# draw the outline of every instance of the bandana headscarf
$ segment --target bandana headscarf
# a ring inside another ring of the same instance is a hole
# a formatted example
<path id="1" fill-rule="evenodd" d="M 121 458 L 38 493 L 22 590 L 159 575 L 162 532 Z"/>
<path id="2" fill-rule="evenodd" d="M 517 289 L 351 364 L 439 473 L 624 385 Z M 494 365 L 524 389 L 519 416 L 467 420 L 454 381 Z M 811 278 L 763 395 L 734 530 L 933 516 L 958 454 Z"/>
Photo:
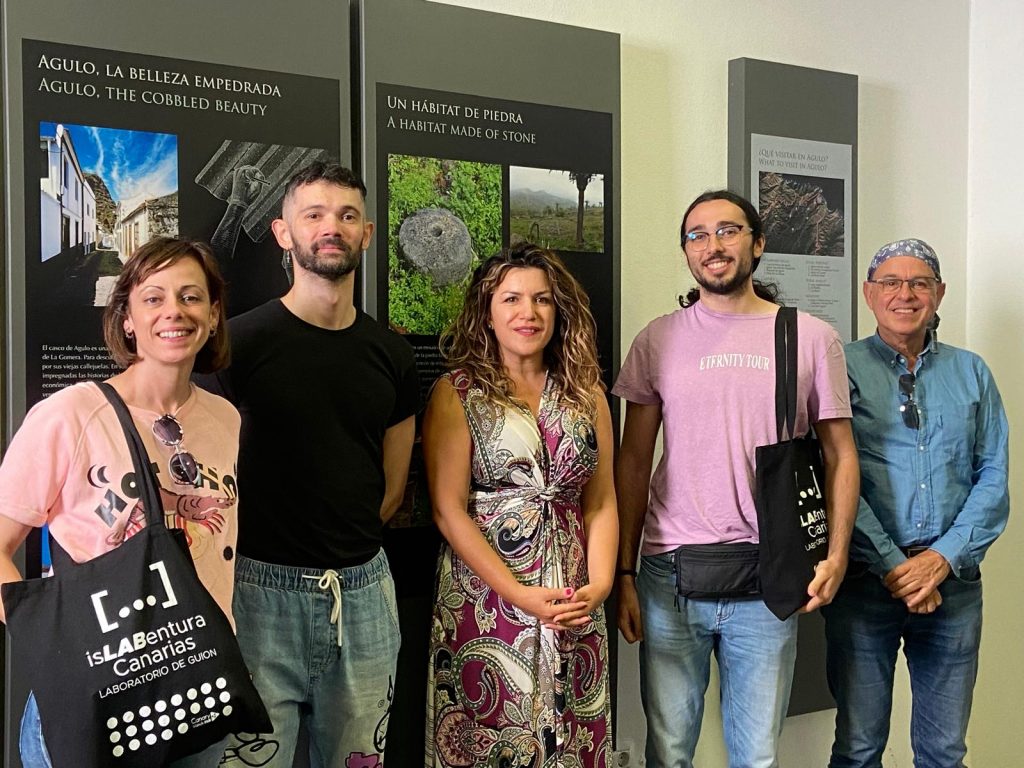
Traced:
<path id="1" fill-rule="evenodd" d="M 898 256 L 909 256 L 922 260 L 933 270 L 935 277 L 941 281 L 941 276 L 938 258 L 934 250 L 927 243 L 919 239 L 912 238 L 896 241 L 888 244 L 879 249 L 874 256 L 867 271 L 867 279 L 871 280 L 877 268 L 890 258 Z"/>

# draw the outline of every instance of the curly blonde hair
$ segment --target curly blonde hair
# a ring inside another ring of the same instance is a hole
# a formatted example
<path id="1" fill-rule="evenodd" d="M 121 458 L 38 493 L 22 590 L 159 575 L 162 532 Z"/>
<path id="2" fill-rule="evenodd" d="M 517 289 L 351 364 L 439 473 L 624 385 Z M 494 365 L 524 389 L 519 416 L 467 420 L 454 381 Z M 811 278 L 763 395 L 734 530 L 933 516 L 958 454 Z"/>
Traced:
<path id="1" fill-rule="evenodd" d="M 544 350 L 544 362 L 554 383 L 559 387 L 562 403 L 586 415 L 593 415 L 596 408 L 596 395 L 603 388 L 596 350 L 596 325 L 589 307 L 589 297 L 555 253 L 528 242 L 521 242 L 492 256 L 474 271 L 462 309 L 452 324 L 441 336 L 440 348 L 450 370 L 460 369 L 466 372 L 487 398 L 506 405 L 522 404 L 514 395 L 514 386 L 503 364 L 497 339 L 489 325 L 492 296 L 511 269 L 536 268 L 544 272 L 550 285 L 556 310 L 555 328 L 551 340 Z"/>

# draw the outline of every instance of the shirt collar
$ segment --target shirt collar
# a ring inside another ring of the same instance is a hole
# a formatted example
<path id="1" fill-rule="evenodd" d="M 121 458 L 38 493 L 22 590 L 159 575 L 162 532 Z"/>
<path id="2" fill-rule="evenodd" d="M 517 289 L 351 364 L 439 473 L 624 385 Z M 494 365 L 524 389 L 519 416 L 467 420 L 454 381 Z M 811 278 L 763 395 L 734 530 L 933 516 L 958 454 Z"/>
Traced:
<path id="1" fill-rule="evenodd" d="M 868 342 L 881 359 L 888 365 L 894 368 L 905 363 L 902 355 L 891 347 L 881 338 L 877 331 L 869 338 Z M 933 332 L 928 330 L 924 347 L 918 358 L 923 365 L 929 354 L 938 354 L 940 346 Z"/>

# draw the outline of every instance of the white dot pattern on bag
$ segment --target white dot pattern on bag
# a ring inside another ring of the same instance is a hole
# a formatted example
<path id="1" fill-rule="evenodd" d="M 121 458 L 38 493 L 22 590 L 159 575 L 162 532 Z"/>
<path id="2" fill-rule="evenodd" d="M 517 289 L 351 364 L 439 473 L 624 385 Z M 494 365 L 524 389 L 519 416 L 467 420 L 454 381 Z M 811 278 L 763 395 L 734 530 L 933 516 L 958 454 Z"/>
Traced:
<path id="1" fill-rule="evenodd" d="M 195 727 L 200 727 L 222 716 L 230 716 L 233 711 L 231 692 L 227 690 L 227 680 L 221 677 L 211 682 L 204 682 L 181 693 L 175 693 L 166 700 L 159 700 L 150 705 L 142 705 L 137 711 L 127 710 L 118 717 L 112 716 L 106 720 L 111 748 L 111 753 L 115 758 L 156 745 L 161 741 L 170 741 L 178 734 L 185 734 Z"/>

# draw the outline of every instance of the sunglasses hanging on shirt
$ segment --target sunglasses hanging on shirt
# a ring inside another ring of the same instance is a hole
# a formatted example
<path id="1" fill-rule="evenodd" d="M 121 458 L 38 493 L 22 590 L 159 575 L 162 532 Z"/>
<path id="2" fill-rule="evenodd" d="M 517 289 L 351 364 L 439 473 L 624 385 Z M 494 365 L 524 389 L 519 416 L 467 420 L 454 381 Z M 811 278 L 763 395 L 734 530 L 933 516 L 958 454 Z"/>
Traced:
<path id="1" fill-rule="evenodd" d="M 181 424 L 173 415 L 165 414 L 154 422 L 152 428 L 154 436 L 165 445 L 174 449 L 174 453 L 169 460 L 168 466 L 172 479 L 180 485 L 198 486 L 200 477 L 197 462 L 191 453 L 182 449 L 183 431 Z"/>
<path id="2" fill-rule="evenodd" d="M 916 376 L 912 373 L 906 373 L 899 376 L 899 389 L 903 401 L 900 406 L 900 410 L 903 422 L 908 428 L 915 429 L 919 429 L 920 425 L 920 415 L 917 402 L 914 397 L 916 382 Z"/>

